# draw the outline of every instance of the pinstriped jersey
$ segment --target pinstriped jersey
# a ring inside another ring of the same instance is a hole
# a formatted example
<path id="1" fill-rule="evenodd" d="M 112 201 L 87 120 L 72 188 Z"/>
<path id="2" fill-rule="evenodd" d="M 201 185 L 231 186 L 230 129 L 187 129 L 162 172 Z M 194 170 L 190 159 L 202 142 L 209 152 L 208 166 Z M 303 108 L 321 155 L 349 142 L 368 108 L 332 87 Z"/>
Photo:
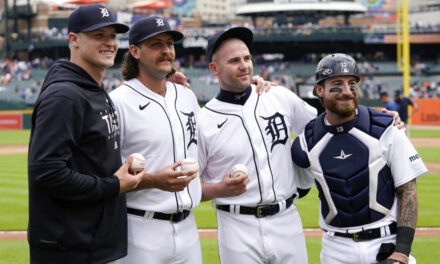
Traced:
<path id="1" fill-rule="evenodd" d="M 308 124 L 304 132 L 295 141 L 292 146 L 292 158 L 298 165 L 307 169 L 297 175 L 305 181 L 315 179 L 319 191 L 320 203 L 320 227 L 326 230 L 338 232 L 355 232 L 387 225 L 397 220 L 397 200 L 394 189 L 424 174 L 427 170 L 421 159 L 405 134 L 392 125 L 392 116 L 359 105 L 357 117 L 352 120 L 342 124 L 332 126 L 325 123 L 323 114 Z"/>
<path id="2" fill-rule="evenodd" d="M 294 169 L 290 157 L 290 133 L 299 134 L 308 122 L 316 116 L 316 110 L 283 86 L 272 87 L 270 91 L 259 96 L 253 87 L 249 96 L 243 105 L 225 102 L 215 98 L 208 102 L 199 114 L 199 155 L 200 173 L 205 183 L 218 183 L 231 169 L 235 164 L 241 163 L 247 165 L 250 181 L 247 186 L 247 191 L 239 196 L 222 198 L 218 198 L 213 201 L 217 204 L 230 204 L 254 206 L 260 204 L 264 204 L 278 202 L 286 199 L 296 192 L 296 186 L 294 180 Z"/>
<path id="3" fill-rule="evenodd" d="M 125 82 L 110 94 L 116 108 L 120 124 L 121 154 L 123 161 L 132 153 L 140 153 L 146 158 L 146 172 L 152 172 L 157 171 L 175 162 L 181 161 L 188 156 L 197 160 L 197 151 L 198 145 L 196 119 L 199 109 L 196 97 L 192 91 L 183 86 L 168 82 L 166 84 L 166 93 L 164 97 L 155 93 L 145 86 L 136 78 Z M 166 213 L 171 213 L 185 209 L 191 209 L 197 206 L 201 198 L 201 184 L 197 176 L 182 192 L 168 192 L 153 188 L 131 192 L 127 193 L 127 206 L 133 208 Z"/>

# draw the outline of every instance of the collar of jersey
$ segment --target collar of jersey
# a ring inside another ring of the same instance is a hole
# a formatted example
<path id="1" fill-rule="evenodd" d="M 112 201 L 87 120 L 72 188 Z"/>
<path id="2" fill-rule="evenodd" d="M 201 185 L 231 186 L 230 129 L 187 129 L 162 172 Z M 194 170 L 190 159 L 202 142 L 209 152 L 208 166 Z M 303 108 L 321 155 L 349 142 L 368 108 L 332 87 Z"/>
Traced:
<path id="1" fill-rule="evenodd" d="M 252 90 L 251 86 L 248 86 L 243 93 L 235 93 L 227 91 L 220 89 L 219 93 L 216 97 L 217 100 L 224 102 L 235 104 L 244 105 L 251 94 Z"/>
<path id="2" fill-rule="evenodd" d="M 342 134 L 346 133 L 352 128 L 356 125 L 357 121 L 358 121 L 359 115 L 358 109 L 356 109 L 356 114 L 355 118 L 344 123 L 337 125 L 331 125 L 328 121 L 326 117 L 324 117 L 324 119 L 325 129 L 329 132 L 333 134 Z"/>

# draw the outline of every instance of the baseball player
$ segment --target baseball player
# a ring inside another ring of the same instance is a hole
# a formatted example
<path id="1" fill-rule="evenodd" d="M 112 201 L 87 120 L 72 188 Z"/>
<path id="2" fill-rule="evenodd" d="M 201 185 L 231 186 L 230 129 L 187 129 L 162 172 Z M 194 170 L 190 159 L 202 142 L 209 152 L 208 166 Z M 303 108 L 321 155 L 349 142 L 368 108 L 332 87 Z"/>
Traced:
<path id="1" fill-rule="evenodd" d="M 126 33 L 129 28 L 125 25 L 116 22 L 110 9 L 102 5 L 81 5 L 71 13 L 68 19 L 68 34 L 70 53 L 70 61 L 60 60 L 53 64 L 46 76 L 33 111 L 28 163 L 29 191 L 29 214 L 28 237 L 31 264 L 73 264 L 84 263 L 97 264 L 108 263 L 125 256 L 127 252 L 127 233 L 125 192 L 134 189 L 143 177 L 143 172 L 136 175 L 129 174 L 130 158 L 125 164 L 121 165 L 119 142 L 119 128 L 113 104 L 103 87 L 102 83 L 106 68 L 113 66 L 118 47 L 116 39 L 117 33 Z"/>
<path id="2" fill-rule="evenodd" d="M 319 192 L 320 202 L 320 226 L 323 231 L 321 258 L 322 263 L 412 263 L 416 263 L 410 253 L 416 225 L 418 204 L 416 186 L 416 179 L 428 171 L 403 131 L 393 126 L 393 118 L 387 114 L 359 105 L 358 89 L 359 75 L 354 58 L 344 54 L 331 54 L 320 60 L 316 70 L 316 80 L 314 93 L 318 95 L 326 111 L 310 122 L 300 136 L 296 138 L 292 146 L 292 157 L 295 163 L 305 169 L 297 175 L 301 187 L 305 189 L 315 181 Z"/>
<path id="3" fill-rule="evenodd" d="M 208 40 L 207 55 L 211 72 L 218 78 L 221 90 L 218 95 L 207 103 L 199 112 L 198 133 L 200 174 L 203 179 L 203 200 L 213 199 L 214 205 L 217 210 L 219 255 L 222 263 L 307 263 L 307 254 L 301 221 L 294 202 L 299 196 L 294 180 L 294 168 L 290 158 L 290 133 L 299 134 L 308 122 L 316 116 L 316 109 L 310 106 L 285 87 L 273 86 L 270 91 L 259 96 L 251 82 L 253 66 L 249 49 L 254 35 L 248 28 L 238 27 L 224 31 L 217 32 Z M 230 170 L 237 163 L 245 164 L 248 169 L 248 174 L 235 178 L 230 178 Z"/>
<path id="4" fill-rule="evenodd" d="M 192 211 L 199 203 L 201 196 L 201 183 L 195 170 L 181 171 L 180 162 L 186 158 L 197 159 L 197 132 L 196 119 L 199 108 L 196 97 L 190 89 L 167 81 L 166 77 L 172 71 L 175 57 L 174 42 L 183 39 L 183 33 L 171 30 L 167 18 L 152 16 L 140 20 L 133 25 L 129 33 L 129 51 L 124 57 L 122 71 L 125 82 L 110 94 L 116 107 L 120 125 L 121 151 L 122 159 L 135 152 L 145 156 L 147 173 L 139 187 L 145 189 L 127 193 L 128 231 L 128 256 L 117 263 L 160 263 L 164 264 L 175 263 L 187 263 L 196 264 L 202 262 L 198 233 Z"/>

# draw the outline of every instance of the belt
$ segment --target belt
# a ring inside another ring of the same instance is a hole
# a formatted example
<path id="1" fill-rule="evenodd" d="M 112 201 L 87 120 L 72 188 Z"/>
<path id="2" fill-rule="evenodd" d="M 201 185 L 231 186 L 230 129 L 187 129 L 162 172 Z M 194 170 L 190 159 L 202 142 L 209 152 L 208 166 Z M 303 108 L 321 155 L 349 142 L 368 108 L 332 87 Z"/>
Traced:
<path id="1" fill-rule="evenodd" d="M 161 220 L 165 220 L 169 221 L 173 223 L 177 223 L 186 219 L 191 212 L 192 211 L 187 210 L 183 210 L 183 212 L 178 212 L 171 214 L 162 213 L 158 212 L 153 212 L 153 214 L 152 218 L 155 219 Z M 144 217 L 146 213 L 146 211 L 144 210 L 131 208 L 127 208 L 127 213 L 130 214 L 139 216 Z"/>
<path id="2" fill-rule="evenodd" d="M 243 206 L 239 206 L 239 213 L 242 214 L 249 215 L 253 215 L 259 218 L 276 214 L 276 213 L 280 212 L 280 204 L 276 203 L 278 204 L 271 204 L 261 205 L 254 207 Z M 234 211 L 230 209 L 236 207 L 236 205 L 215 205 L 216 209 L 228 212 L 232 212 Z M 285 205 L 286 203 L 285 209 L 289 208 L 293 203 L 294 200 L 296 196 L 296 193 L 292 195 L 292 196 L 285 200 Z"/>
<path id="3" fill-rule="evenodd" d="M 375 239 L 382 237 L 381 233 L 381 229 L 382 227 L 378 228 L 361 231 L 356 233 L 345 233 L 335 232 L 334 235 L 337 236 L 341 237 L 350 238 L 357 242 Z M 396 234 L 397 228 L 397 226 L 396 222 L 394 222 L 388 226 L 389 228 L 390 234 L 385 234 L 387 235 Z"/>

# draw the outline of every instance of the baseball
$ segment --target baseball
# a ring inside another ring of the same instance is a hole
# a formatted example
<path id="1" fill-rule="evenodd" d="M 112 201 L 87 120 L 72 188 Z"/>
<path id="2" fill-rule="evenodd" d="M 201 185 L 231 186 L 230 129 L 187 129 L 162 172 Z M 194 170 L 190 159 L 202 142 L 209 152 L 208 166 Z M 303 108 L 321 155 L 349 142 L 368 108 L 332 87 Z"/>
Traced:
<path id="1" fill-rule="evenodd" d="M 142 154 L 136 153 L 131 154 L 131 155 L 133 158 L 133 160 L 130 167 L 130 170 L 137 173 L 144 169 L 146 165 L 146 161 Z"/>
<path id="2" fill-rule="evenodd" d="M 194 159 L 189 157 L 190 158 L 186 158 L 182 161 L 181 170 L 189 170 L 196 171 L 196 173 L 199 169 L 199 166 L 198 161 Z"/>
<path id="3" fill-rule="evenodd" d="M 234 178 L 239 177 L 243 175 L 247 175 L 248 174 L 248 170 L 246 166 L 243 164 L 237 164 L 232 168 L 231 173 L 231 177 Z"/>

